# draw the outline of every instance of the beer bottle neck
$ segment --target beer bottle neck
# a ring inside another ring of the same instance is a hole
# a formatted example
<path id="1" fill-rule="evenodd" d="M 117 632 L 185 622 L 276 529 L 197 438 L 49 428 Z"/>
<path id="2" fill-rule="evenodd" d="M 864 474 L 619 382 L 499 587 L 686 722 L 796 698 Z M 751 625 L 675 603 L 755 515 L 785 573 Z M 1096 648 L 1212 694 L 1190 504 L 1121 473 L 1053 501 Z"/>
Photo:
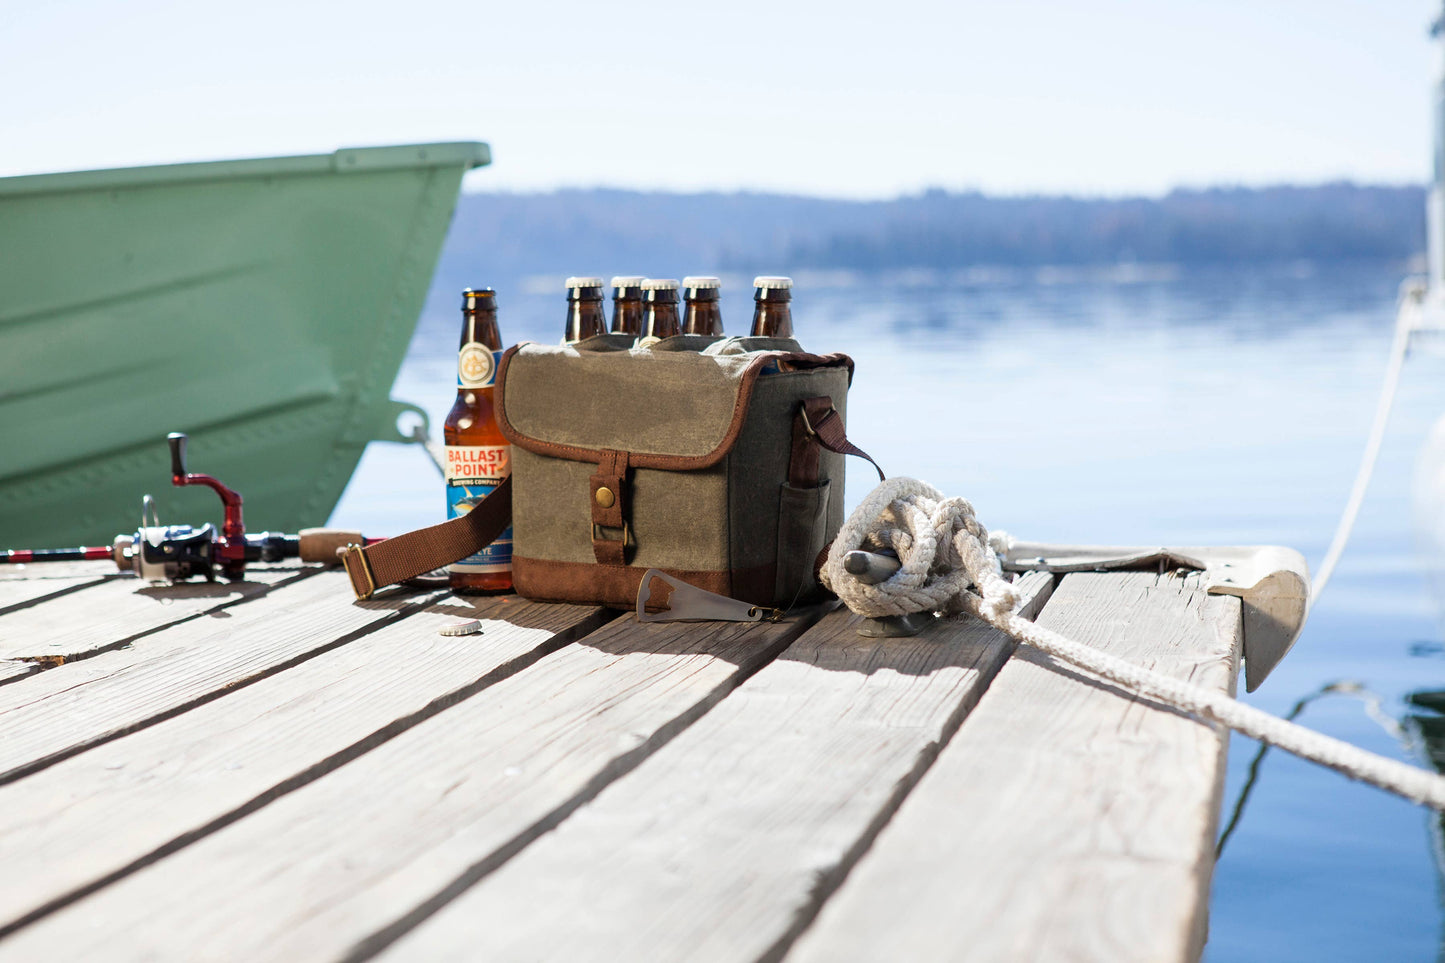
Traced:
<path id="1" fill-rule="evenodd" d="M 565 337 L 566 342 L 575 342 L 603 334 L 607 332 L 603 303 L 600 299 L 569 299 L 569 306 Z"/>
<path id="2" fill-rule="evenodd" d="M 708 299 L 688 299 L 683 326 L 683 333 L 695 335 L 723 336 L 724 330 L 719 305 L 715 297 Z"/>
<path id="3" fill-rule="evenodd" d="M 614 310 L 612 324 L 612 332 L 637 337 L 642 335 L 645 312 L 644 304 L 639 295 L 614 299 Z"/>
<path id="4" fill-rule="evenodd" d="M 481 310 L 479 311 L 464 311 L 459 348 L 471 343 L 481 344 L 494 351 L 501 350 L 501 340 L 495 310 Z"/>
<path id="5" fill-rule="evenodd" d="M 681 333 L 676 300 L 652 300 L 647 302 L 643 336 L 661 339 L 674 336 Z"/>
<path id="6" fill-rule="evenodd" d="M 794 336 L 789 302 L 784 300 L 759 299 L 756 303 L 752 326 L 751 335 L 757 337 L 790 338 Z"/>
<path id="7" fill-rule="evenodd" d="M 464 310 L 462 329 L 458 352 L 457 385 L 459 398 L 465 392 L 488 391 L 494 385 L 501 341 L 495 310 Z"/>

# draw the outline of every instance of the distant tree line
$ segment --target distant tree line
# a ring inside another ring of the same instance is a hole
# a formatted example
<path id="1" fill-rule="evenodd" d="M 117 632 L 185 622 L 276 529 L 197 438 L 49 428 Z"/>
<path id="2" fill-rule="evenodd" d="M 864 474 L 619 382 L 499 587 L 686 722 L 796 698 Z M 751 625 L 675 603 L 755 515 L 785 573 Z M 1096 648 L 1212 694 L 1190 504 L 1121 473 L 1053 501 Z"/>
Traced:
<path id="1" fill-rule="evenodd" d="M 1338 183 L 1312 187 L 1230 188 L 1175 191 L 1162 198 L 1080 199 L 1061 197 L 1004 198 L 936 191 L 892 202 L 868 223 L 797 242 L 788 253 L 791 262 L 814 267 L 876 268 L 1160 262 L 1189 264 L 1309 259 L 1406 258 L 1424 248 L 1424 192 L 1418 187 L 1373 187 Z"/>
<path id="2" fill-rule="evenodd" d="M 1161 198 L 1000 197 L 935 190 L 887 201 L 853 201 L 758 193 L 669 194 L 604 189 L 462 195 L 433 290 L 452 294 L 465 285 L 532 275 L 637 273 L 668 277 L 722 270 L 784 273 L 807 268 L 883 269 L 1135 262 L 1210 263 L 1410 257 L 1424 248 L 1424 189 L 1335 183 L 1317 186 L 1177 190 Z"/>

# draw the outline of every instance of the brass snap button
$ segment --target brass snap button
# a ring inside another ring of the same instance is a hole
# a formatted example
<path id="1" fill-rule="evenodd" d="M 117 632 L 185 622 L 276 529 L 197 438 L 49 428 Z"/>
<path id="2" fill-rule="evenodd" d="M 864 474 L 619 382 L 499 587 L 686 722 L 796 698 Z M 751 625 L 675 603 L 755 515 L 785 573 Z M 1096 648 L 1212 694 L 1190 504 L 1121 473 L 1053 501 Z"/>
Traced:
<path id="1" fill-rule="evenodd" d="M 615 502 L 615 494 L 607 487 L 603 486 L 598 488 L 595 494 L 595 500 L 597 504 L 603 508 L 609 508 L 613 506 Z"/>

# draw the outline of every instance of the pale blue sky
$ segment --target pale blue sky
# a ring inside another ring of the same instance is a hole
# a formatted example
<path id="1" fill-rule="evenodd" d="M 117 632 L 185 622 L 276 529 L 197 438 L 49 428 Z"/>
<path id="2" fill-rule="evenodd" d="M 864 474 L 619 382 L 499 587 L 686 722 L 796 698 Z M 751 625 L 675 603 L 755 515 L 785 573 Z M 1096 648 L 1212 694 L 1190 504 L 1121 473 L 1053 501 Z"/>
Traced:
<path id="1" fill-rule="evenodd" d="M 859 197 L 889 196 L 933 186 L 1002 192 L 1157 193 L 1178 185 L 1320 181 L 1344 177 L 1375 182 L 1420 181 L 1428 174 L 1430 92 L 1436 56 L 1424 33 L 1439 0 L 1155 0 L 830 3 L 458 3 L 429 0 L 324 4 L 267 0 L 226 5 L 175 0 L 0 0 L 0 174 L 332 150 L 341 146 L 467 139 L 490 141 L 496 165 L 468 177 L 468 189 L 609 185 L 672 190 L 749 188 Z"/>

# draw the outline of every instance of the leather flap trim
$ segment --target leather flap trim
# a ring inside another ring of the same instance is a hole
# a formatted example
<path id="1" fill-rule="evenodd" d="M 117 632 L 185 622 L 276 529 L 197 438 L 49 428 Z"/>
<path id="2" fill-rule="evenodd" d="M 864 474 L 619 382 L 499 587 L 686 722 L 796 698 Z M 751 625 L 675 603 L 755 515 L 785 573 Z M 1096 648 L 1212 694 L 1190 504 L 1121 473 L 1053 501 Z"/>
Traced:
<path id="1" fill-rule="evenodd" d="M 816 355 L 804 352 L 764 351 L 752 356 L 738 377 L 730 416 L 720 438 L 709 450 L 690 454 L 638 451 L 634 445 L 628 445 L 630 467 L 679 471 L 705 469 L 720 463 L 736 443 L 744 425 L 757 379 L 771 363 L 781 372 L 801 371 L 823 368 L 846 367 L 850 383 L 854 367 L 851 358 L 842 354 Z M 615 444 L 595 447 L 549 440 L 518 428 L 513 417 L 517 401 L 508 409 L 509 386 L 515 393 L 515 384 L 509 385 L 514 360 L 524 348 L 530 353 L 578 353 L 574 350 L 522 343 L 509 349 L 503 355 L 497 375 L 495 397 L 499 428 L 510 443 L 539 455 L 600 464 Z M 611 359 L 610 364 L 626 363 L 621 351 L 591 354 Z M 566 407 L 554 407 L 548 418 L 558 422 L 565 418 Z M 640 377 L 647 374 L 647 361 L 639 361 L 635 370 Z M 639 380 L 635 388 L 642 393 L 647 390 L 645 380 Z M 639 435 L 646 429 L 639 425 Z"/>

